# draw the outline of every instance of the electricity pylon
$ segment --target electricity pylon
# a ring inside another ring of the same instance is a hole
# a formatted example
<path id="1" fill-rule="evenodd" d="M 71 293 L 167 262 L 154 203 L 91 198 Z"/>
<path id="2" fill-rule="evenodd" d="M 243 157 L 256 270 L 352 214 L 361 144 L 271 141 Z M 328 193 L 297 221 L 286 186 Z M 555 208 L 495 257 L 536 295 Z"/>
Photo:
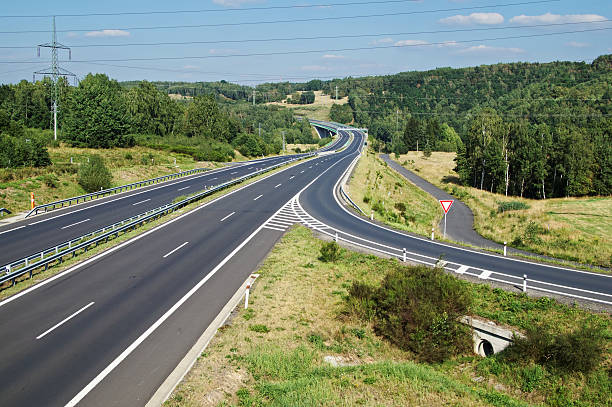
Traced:
<path id="1" fill-rule="evenodd" d="M 37 71 L 33 73 L 33 82 L 35 79 L 36 75 L 42 75 L 44 76 L 51 75 L 53 83 L 53 109 L 54 131 L 54 140 L 57 140 L 57 128 L 58 80 L 59 77 L 72 77 L 76 79 L 76 75 L 68 70 L 59 67 L 58 62 L 58 49 L 68 50 L 69 54 L 69 59 L 71 59 L 71 49 L 63 44 L 57 42 L 55 15 L 53 18 L 53 28 L 52 43 L 38 44 L 37 49 L 38 58 L 40 55 L 40 48 L 51 48 L 52 60 L 51 66 L 43 70 Z"/>

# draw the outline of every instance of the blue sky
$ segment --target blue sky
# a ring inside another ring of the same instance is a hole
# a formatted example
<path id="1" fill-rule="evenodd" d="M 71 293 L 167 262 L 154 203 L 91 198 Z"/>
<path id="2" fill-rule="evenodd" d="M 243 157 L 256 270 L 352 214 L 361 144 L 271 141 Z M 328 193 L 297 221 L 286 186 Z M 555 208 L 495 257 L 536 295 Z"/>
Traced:
<path id="1" fill-rule="evenodd" d="M 447 66 L 458 67 L 514 61 L 546 62 L 558 60 L 589 61 L 602 54 L 612 53 L 612 30 L 577 32 L 611 27 L 612 7 L 611 0 L 556 0 L 537 3 L 529 0 L 415 0 L 411 1 L 357 0 L 308 0 L 301 2 L 274 0 L 131 1 L 107 0 L 103 2 L 64 0 L 53 2 L 35 0 L 27 2 L 5 2 L 0 12 L 0 83 L 13 83 L 23 79 L 31 80 L 33 71 L 49 66 L 50 52 L 45 48 L 37 58 L 36 45 L 51 41 L 51 32 L 22 32 L 51 30 L 51 18 L 36 16 L 57 15 L 58 41 L 72 48 L 72 61 L 68 61 L 68 52 L 60 51 L 61 66 L 82 77 L 91 72 L 102 72 L 118 80 L 212 81 L 221 79 L 251 85 L 268 81 L 302 81 L 350 76 L 378 75 Z M 81 14 L 180 11 L 207 10 L 202 12 L 87 16 Z M 123 46 L 129 44 L 156 44 L 169 42 L 181 44 Z M 567 31 L 575 32 L 558 35 L 548 35 Z"/>

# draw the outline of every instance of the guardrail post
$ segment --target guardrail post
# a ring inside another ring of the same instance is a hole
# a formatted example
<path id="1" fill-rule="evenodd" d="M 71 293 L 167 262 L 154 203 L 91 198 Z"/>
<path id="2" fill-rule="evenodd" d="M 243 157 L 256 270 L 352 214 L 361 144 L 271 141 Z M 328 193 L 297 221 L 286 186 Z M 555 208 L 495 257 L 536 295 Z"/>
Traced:
<path id="1" fill-rule="evenodd" d="M 407 254 L 406 252 L 406 248 L 403 248 L 403 262 L 406 262 L 407 258 L 406 259 Z"/>
<path id="2" fill-rule="evenodd" d="M 525 294 L 527 291 L 527 276 L 525 273 L 523 276 L 523 285 L 522 290 Z"/>

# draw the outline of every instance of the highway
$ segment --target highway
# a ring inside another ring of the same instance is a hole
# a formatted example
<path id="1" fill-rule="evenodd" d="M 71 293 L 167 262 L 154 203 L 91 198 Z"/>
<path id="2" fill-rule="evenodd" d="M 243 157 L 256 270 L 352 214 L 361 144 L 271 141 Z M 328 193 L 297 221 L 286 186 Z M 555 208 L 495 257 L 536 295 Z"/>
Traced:
<path id="1" fill-rule="evenodd" d="M 73 405 L 143 405 L 186 353 L 257 264 L 282 234 L 282 224 L 268 220 L 302 189 L 349 153 L 346 149 L 343 153 L 323 156 L 300 163 L 226 195 L 122 245 L 28 291 L 0 303 L 0 354 L 3 362 L 0 368 L 0 399 L 5 406 L 42 405 L 50 406 Z M 234 257 L 249 253 L 238 268 L 221 267 L 242 244 L 242 249 Z M 339 143 L 347 141 L 346 134 Z"/>
<path id="2" fill-rule="evenodd" d="M 201 174 L 150 186 L 110 196 L 85 203 L 53 211 L 0 227 L 0 266 L 4 265 L 53 246 L 122 220 L 169 203 L 179 196 L 192 194 L 212 186 L 220 184 L 247 174 L 291 159 L 302 154 L 267 158 L 239 164 Z"/>
<path id="3" fill-rule="evenodd" d="M 372 223 L 340 206 L 334 194 L 338 181 L 358 154 L 365 136 L 353 130 L 354 142 L 343 151 L 302 162 L 228 194 L 164 224 L 24 292 L 0 303 L 0 356 L 3 362 L 0 368 L 0 400 L 4 406 L 38 405 L 129 406 L 144 405 L 290 224 L 300 222 L 332 236 L 337 232 L 340 239 L 399 256 L 406 247 L 408 259 L 433 264 L 442 255 L 450 272 L 475 273 L 491 280 L 499 273 L 517 277 L 519 282 L 525 272 L 533 279 L 555 284 L 556 291 L 571 287 L 574 291 L 606 302 L 612 297 L 612 277 L 517 260 L 461 248 L 394 231 Z M 347 139 L 348 132 L 341 132 L 341 144 Z"/>

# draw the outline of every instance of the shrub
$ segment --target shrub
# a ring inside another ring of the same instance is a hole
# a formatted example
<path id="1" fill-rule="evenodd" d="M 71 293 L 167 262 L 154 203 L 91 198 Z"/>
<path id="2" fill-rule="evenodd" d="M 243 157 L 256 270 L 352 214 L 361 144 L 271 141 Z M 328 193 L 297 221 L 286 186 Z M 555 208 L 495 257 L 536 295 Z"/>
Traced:
<path id="1" fill-rule="evenodd" d="M 597 368 L 604 359 L 605 345 L 608 338 L 603 327 L 590 324 L 586 324 L 573 332 L 559 333 L 556 327 L 536 325 L 529 328 L 525 338 L 515 338 L 514 343 L 502 353 L 506 359 L 516 362 L 530 362 L 557 369 L 562 372 L 569 373 L 577 372 L 588 373 Z"/>
<path id="2" fill-rule="evenodd" d="M 261 324 L 254 324 L 256 325 L 251 325 L 249 326 L 249 330 L 259 333 L 266 333 L 270 332 L 269 328 L 265 325 Z"/>
<path id="3" fill-rule="evenodd" d="M 402 349 L 412 351 L 420 360 L 428 362 L 440 362 L 454 355 L 468 352 L 471 348 L 471 334 L 469 328 L 458 321 L 460 317 L 466 314 L 471 304 L 471 297 L 465 283 L 439 269 L 430 269 L 423 266 L 417 267 L 403 267 L 390 271 L 383 280 L 379 289 L 370 288 L 360 283 L 354 283 L 349 292 L 347 303 L 357 315 L 365 319 L 373 314 L 375 331 Z"/>
<path id="4" fill-rule="evenodd" d="M 127 160 L 132 160 L 133 158 L 132 154 L 130 152 L 126 152 L 128 153 L 125 153 L 124 158 Z"/>
<path id="5" fill-rule="evenodd" d="M 339 245 L 335 242 L 329 242 L 323 244 L 320 250 L 320 255 L 319 259 L 324 262 L 335 262 L 339 258 L 340 250 Z"/>
<path id="6" fill-rule="evenodd" d="M 78 182 L 86 192 L 91 192 L 98 191 L 101 189 L 106 189 L 111 187 L 112 176 L 109 170 L 105 165 L 101 156 L 97 155 L 93 155 L 89 157 L 89 162 L 83 164 L 80 169 L 78 175 Z"/>
<path id="7" fill-rule="evenodd" d="M 43 180 L 46 186 L 50 188 L 57 188 L 59 185 L 59 181 L 57 177 L 53 174 L 47 174 L 43 176 Z"/>
<path id="8" fill-rule="evenodd" d="M 402 202 L 397 202 L 399 203 L 395 203 L 394 208 L 403 213 L 404 212 L 406 211 L 406 205 Z"/>
<path id="9" fill-rule="evenodd" d="M 498 212 L 501 213 L 508 211 L 529 209 L 531 207 L 523 202 L 517 201 L 510 201 L 508 202 L 500 202 L 498 206 Z"/>

